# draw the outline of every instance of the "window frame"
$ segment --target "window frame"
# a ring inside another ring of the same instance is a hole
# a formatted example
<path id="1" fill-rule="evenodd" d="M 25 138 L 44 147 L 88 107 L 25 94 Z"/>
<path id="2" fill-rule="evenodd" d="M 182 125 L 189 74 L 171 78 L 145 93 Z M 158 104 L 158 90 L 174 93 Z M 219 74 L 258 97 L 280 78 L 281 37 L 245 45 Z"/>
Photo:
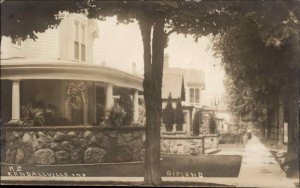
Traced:
<path id="1" fill-rule="evenodd" d="M 86 62 L 86 43 L 87 39 L 86 34 L 86 25 L 79 21 L 75 19 L 74 22 L 74 35 L 73 50 L 74 52 L 73 57 L 75 61 L 82 62 Z"/>
<path id="2" fill-rule="evenodd" d="M 75 20 L 74 25 L 74 30 L 73 47 L 74 53 L 73 57 L 76 61 L 80 61 L 80 50 L 79 35 L 80 37 L 79 31 L 79 27 L 80 23 L 79 22 Z"/>
<path id="3" fill-rule="evenodd" d="M 11 42 L 12 46 L 16 48 L 22 49 L 23 47 L 23 42 L 21 38 L 17 38 L 16 41 L 16 42 L 15 44 L 12 40 Z M 18 45 L 18 42 L 20 42 L 20 45 Z"/>
<path id="4" fill-rule="evenodd" d="M 193 105 L 200 105 L 200 100 L 201 102 L 200 97 L 201 99 L 200 93 L 201 91 L 199 87 L 190 87 L 189 90 L 190 94 L 189 92 L 189 103 Z"/>

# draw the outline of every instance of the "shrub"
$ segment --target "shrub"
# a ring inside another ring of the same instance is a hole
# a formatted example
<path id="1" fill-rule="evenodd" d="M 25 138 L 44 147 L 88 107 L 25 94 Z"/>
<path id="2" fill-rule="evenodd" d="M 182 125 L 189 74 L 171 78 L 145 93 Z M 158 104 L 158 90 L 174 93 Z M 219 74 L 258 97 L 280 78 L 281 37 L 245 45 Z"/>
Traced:
<path id="1" fill-rule="evenodd" d="M 175 116 L 176 130 L 178 131 L 182 131 L 183 129 L 184 120 L 184 116 L 182 107 L 180 97 L 177 101 L 175 112 Z"/>
<path id="2" fill-rule="evenodd" d="M 170 133 L 173 129 L 173 125 L 175 122 L 174 114 L 174 110 L 172 104 L 172 97 L 170 92 L 168 99 L 167 104 L 164 110 L 163 109 L 163 114 L 161 115 L 163 115 L 162 119 L 163 117 L 163 122 L 166 126 L 166 131 L 170 131 Z"/>
<path id="3" fill-rule="evenodd" d="M 209 117 L 209 133 L 211 134 L 215 134 L 217 132 L 217 128 L 215 116 L 214 114 L 210 114 Z"/>
<path id="4" fill-rule="evenodd" d="M 200 124 L 202 124 L 202 115 L 200 111 L 196 111 L 195 116 L 194 114 L 193 125 L 193 134 L 194 136 L 198 136 L 200 133 Z"/>

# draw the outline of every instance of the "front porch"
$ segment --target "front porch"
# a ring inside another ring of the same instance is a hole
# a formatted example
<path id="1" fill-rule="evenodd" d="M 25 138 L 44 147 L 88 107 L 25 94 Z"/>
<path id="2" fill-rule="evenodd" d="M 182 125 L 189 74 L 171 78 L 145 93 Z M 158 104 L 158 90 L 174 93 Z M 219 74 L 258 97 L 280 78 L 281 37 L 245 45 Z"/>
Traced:
<path id="1" fill-rule="evenodd" d="M 23 59 L 13 59 L 11 60 L 2 60 L 1 66 L 1 161 L 13 164 L 44 164 L 47 153 L 52 155 L 53 160 L 47 161 L 46 164 L 57 164 L 94 163 L 113 160 L 119 162 L 140 160 L 140 155 L 144 146 L 143 142 L 144 126 L 139 121 L 139 107 L 139 94 L 142 90 L 142 78 L 114 69 L 100 66 L 57 61 L 53 62 L 39 62 L 35 61 L 29 62 Z M 103 123 L 108 111 L 118 99 L 123 92 L 127 92 L 132 102 L 132 123 L 124 126 L 130 129 L 124 129 Z M 129 158 L 123 157 L 122 153 L 129 153 L 133 156 Z M 80 95 L 74 96 L 74 90 Z"/>

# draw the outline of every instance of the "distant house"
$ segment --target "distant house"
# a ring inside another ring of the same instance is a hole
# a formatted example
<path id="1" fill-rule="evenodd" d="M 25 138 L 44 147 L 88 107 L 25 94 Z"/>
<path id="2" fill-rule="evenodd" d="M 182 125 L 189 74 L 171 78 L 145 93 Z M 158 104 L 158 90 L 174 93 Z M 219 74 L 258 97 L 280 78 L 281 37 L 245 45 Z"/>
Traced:
<path id="1" fill-rule="evenodd" d="M 18 39 L 13 42 L 9 37 L 2 37 L 1 46 L 1 122 L 5 123 L 12 120 L 18 121 L 22 115 L 21 107 L 28 104 L 38 105 L 37 103 L 45 105 L 51 108 L 56 117 L 59 117 L 67 121 L 72 125 L 82 125 L 99 123 L 103 115 L 100 107 L 110 108 L 114 102 L 114 95 L 119 95 L 120 90 L 127 89 L 131 92 L 134 102 L 134 120 L 138 121 L 138 91 L 142 91 L 142 78 L 138 76 L 107 67 L 93 64 L 93 42 L 99 35 L 97 22 L 81 14 L 71 14 L 65 13 L 60 15 L 61 21 L 60 25 L 56 28 L 47 29 L 44 33 L 37 34 L 38 38 L 36 41 L 29 39 L 25 41 Z M 70 102 L 67 98 L 67 90 L 71 88 L 72 83 L 83 83 L 86 87 L 83 92 L 83 96 L 81 100 L 83 106 L 80 110 L 72 108 Z"/>
<path id="2" fill-rule="evenodd" d="M 169 67 L 169 56 L 166 54 L 164 57 L 164 68 L 162 88 L 162 102 L 163 100 L 162 108 L 164 109 L 166 105 L 169 94 L 171 94 L 173 101 L 173 108 L 176 108 L 176 99 L 181 98 L 182 92 L 182 84 L 184 85 L 185 99 L 182 99 L 182 103 L 184 114 L 185 123 L 183 129 L 188 135 L 192 131 L 192 125 L 191 127 L 193 117 L 196 110 L 201 108 L 202 104 L 202 92 L 205 88 L 205 78 L 203 70 L 191 69 L 177 68 Z"/>

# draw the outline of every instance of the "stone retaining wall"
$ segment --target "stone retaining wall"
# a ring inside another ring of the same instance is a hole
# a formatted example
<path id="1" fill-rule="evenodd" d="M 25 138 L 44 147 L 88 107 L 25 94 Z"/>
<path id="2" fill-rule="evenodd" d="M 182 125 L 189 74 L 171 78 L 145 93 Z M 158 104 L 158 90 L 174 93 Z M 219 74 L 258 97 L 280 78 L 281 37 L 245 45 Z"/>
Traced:
<path id="1" fill-rule="evenodd" d="M 5 162 L 12 164 L 30 164 L 43 165 L 66 164 L 87 164 L 98 163 L 121 162 L 139 161 L 144 159 L 144 134 L 145 134 L 144 130 L 140 128 L 136 129 L 133 127 L 128 127 L 125 129 L 120 128 L 108 129 L 110 130 L 98 128 L 100 129 L 87 130 L 83 127 L 81 130 L 75 129 L 52 131 L 48 130 L 42 131 L 33 130 L 29 131 L 6 131 L 6 153 Z"/>
<path id="2" fill-rule="evenodd" d="M 178 137 L 174 136 L 162 136 L 161 141 L 161 150 L 163 153 L 186 154 L 198 155 L 202 153 L 202 141 L 203 137 L 201 136 L 197 137 L 187 136 L 180 136 Z M 219 140 L 217 136 L 213 136 L 209 137 L 204 138 L 204 145 L 205 149 L 210 148 L 218 148 L 218 146 Z"/>

